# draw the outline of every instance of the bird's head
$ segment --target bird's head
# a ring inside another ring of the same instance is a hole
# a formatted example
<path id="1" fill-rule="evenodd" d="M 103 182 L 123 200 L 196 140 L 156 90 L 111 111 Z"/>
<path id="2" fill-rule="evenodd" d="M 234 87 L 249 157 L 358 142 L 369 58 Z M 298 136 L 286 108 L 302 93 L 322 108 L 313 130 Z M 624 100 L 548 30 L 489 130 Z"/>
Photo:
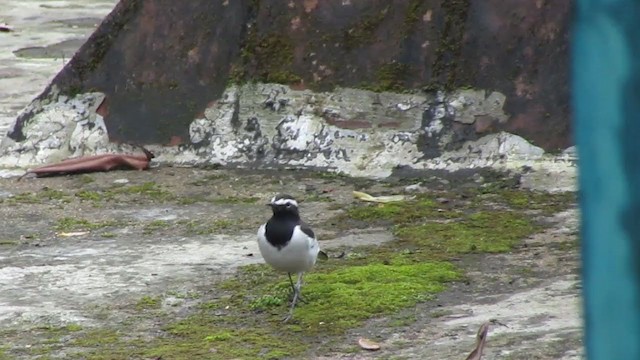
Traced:
<path id="1" fill-rule="evenodd" d="M 283 215 L 289 215 L 289 214 L 297 216 L 298 214 L 298 203 L 292 196 L 285 194 L 280 194 L 273 197 L 270 202 L 267 206 L 271 207 L 273 212 L 274 216 Z"/>

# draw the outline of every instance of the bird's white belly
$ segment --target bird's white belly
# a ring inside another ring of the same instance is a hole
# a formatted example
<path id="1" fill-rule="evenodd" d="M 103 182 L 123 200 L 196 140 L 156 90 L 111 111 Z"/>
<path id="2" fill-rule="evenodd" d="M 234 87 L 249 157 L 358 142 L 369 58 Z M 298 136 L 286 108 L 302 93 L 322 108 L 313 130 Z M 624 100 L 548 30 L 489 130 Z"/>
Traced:
<path id="1" fill-rule="evenodd" d="M 292 273 L 305 272 L 311 269 L 315 263 L 319 249 L 316 240 L 309 237 L 297 228 L 294 231 L 291 241 L 279 250 L 268 242 L 265 237 L 262 227 L 258 234 L 258 243 L 261 254 L 267 263 L 277 270 Z"/>

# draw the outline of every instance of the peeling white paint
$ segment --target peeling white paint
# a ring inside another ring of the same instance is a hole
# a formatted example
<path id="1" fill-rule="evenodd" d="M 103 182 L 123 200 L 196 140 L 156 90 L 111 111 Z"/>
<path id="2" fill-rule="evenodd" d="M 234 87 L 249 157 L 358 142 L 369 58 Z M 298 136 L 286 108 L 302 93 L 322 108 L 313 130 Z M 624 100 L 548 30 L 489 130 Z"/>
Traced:
<path id="1" fill-rule="evenodd" d="M 15 141 L 8 137 L 4 137 L 0 143 L 0 168 L 7 170 L 14 170 L 18 168 L 27 168 L 64 160 L 73 157 L 120 151 L 127 146 L 117 145 L 109 142 L 107 130 L 103 118 L 95 112 L 104 99 L 104 94 L 98 93 L 86 93 L 73 98 L 59 96 L 56 101 L 45 100 L 32 102 L 22 113 L 33 112 L 32 120 L 27 122 L 22 130 L 26 140 L 19 142 Z"/>
<path id="2" fill-rule="evenodd" d="M 444 126 L 441 120 L 443 116 L 439 116 L 438 118 L 433 119 L 425 129 L 424 129 L 427 136 L 432 137 L 442 132 Z"/>
<path id="3" fill-rule="evenodd" d="M 455 92 L 448 96 L 449 100 L 447 101 L 450 107 L 454 110 L 455 116 L 455 121 L 467 124 L 473 124 L 478 116 L 491 116 L 495 118 L 500 122 L 505 122 L 509 119 L 502 110 L 506 99 L 505 95 L 495 91 L 486 96 L 485 90 L 469 89 L 455 91 Z"/>
<path id="4" fill-rule="evenodd" d="M 278 84 L 249 84 L 241 86 L 229 86 L 219 100 L 205 110 L 203 118 L 195 119 L 188 128 L 192 145 L 176 147 L 148 146 L 159 162 L 192 165 L 215 163 L 239 166 L 280 166 L 326 168 L 352 175 L 378 178 L 389 176 L 399 165 L 420 169 L 456 170 L 468 168 L 492 167 L 502 169 L 516 169 L 526 166 L 536 170 L 547 169 L 562 171 L 572 179 L 575 159 L 570 151 L 560 156 L 551 156 L 521 137 L 504 132 L 489 135 L 460 145 L 454 150 L 446 151 L 455 135 L 446 122 L 455 121 L 471 125 L 477 116 L 489 116 L 503 122 L 508 117 L 502 110 L 505 96 L 494 91 L 487 96 L 485 90 L 461 90 L 448 94 L 441 92 L 432 97 L 392 93 L 377 93 L 357 89 L 339 88 L 329 93 L 319 93 L 308 90 L 297 91 Z M 120 146 L 109 143 L 105 122 L 95 111 L 105 97 L 101 94 L 91 93 L 68 99 L 61 96 L 51 103 L 34 101 L 26 110 L 35 114 L 22 130 L 27 139 L 19 144 L 6 138 L 0 146 L 0 168 L 24 168 L 61 160 L 70 157 L 123 150 Z M 434 158 L 427 158 L 420 147 L 423 137 L 436 140 L 431 144 L 440 155 Z"/>
<path id="5" fill-rule="evenodd" d="M 440 169 L 457 170 L 465 168 L 495 167 L 502 168 L 514 167 L 510 165 L 543 160 L 544 150 L 531 144 L 521 137 L 505 132 L 493 134 L 485 136 L 475 141 L 469 141 L 462 145 L 460 149 L 443 153 L 440 157 L 427 161 L 422 162 L 421 165 L 426 169 Z"/>

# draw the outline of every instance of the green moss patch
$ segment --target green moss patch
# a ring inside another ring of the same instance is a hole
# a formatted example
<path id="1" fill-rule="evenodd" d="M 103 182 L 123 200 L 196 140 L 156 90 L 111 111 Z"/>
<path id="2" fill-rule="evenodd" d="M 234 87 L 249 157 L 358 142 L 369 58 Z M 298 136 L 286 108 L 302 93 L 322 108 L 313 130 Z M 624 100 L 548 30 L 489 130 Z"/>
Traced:
<path id="1" fill-rule="evenodd" d="M 139 310 L 143 310 L 154 309 L 160 308 L 161 304 L 161 299 L 158 297 L 147 296 L 143 296 L 136 304 L 136 308 Z"/>
<path id="2" fill-rule="evenodd" d="M 155 203 L 160 203 L 173 202 L 179 205 L 189 205 L 201 202 L 210 202 L 216 204 L 253 204 L 259 199 L 255 197 L 231 196 L 215 197 L 199 193 L 179 194 L 174 193 L 165 187 L 154 182 L 144 182 L 144 183 L 132 185 L 118 185 L 112 186 L 102 189 L 84 189 L 76 191 L 73 195 L 75 198 L 83 202 L 88 202 L 97 207 L 103 206 L 105 202 L 110 202 L 127 203 L 144 201 Z M 17 198 L 21 202 L 40 202 L 43 195 L 27 193 Z M 204 180 L 198 180 L 198 183 L 203 185 L 210 181 L 207 176 Z"/>
<path id="3" fill-rule="evenodd" d="M 211 200 L 213 203 L 220 204 L 251 204 L 255 203 L 260 199 L 256 197 L 247 197 L 231 196 L 227 196 L 229 197 L 215 198 Z"/>
<path id="4" fill-rule="evenodd" d="M 494 193 L 494 196 L 500 198 L 511 208 L 515 210 L 526 211 L 539 211 L 546 215 L 550 215 L 565 210 L 568 206 L 577 202 L 577 198 L 575 193 L 568 192 L 553 194 L 537 191 L 526 191 L 502 190 Z M 483 189 L 484 194 L 491 194 L 491 192 Z"/>
<path id="5" fill-rule="evenodd" d="M 170 228 L 172 223 L 168 221 L 164 220 L 153 220 L 145 225 L 143 229 L 143 233 L 146 234 L 151 234 L 157 231 L 169 228 L 169 226 Z"/>
<path id="6" fill-rule="evenodd" d="M 376 92 L 381 92 L 385 91 L 394 92 L 402 92 L 407 89 L 405 84 L 407 79 L 411 74 L 411 70 L 409 66 L 405 64 L 398 63 L 392 62 L 394 63 L 387 63 L 380 66 L 377 70 L 375 76 L 375 81 L 363 84 L 359 88 Z"/>
<path id="7" fill-rule="evenodd" d="M 390 262 L 382 263 L 375 260 L 371 263 L 358 265 L 349 259 L 341 260 L 332 260 L 333 264 L 322 264 L 313 272 L 306 275 L 303 290 L 303 298 L 308 302 L 296 308 L 294 317 L 296 324 L 293 328 L 301 327 L 306 332 L 340 334 L 370 318 L 391 313 L 406 307 L 431 298 L 435 294 L 445 289 L 445 284 L 460 278 L 460 273 L 452 264 L 444 262 L 409 263 L 399 258 Z M 278 275 L 262 264 L 243 269 L 240 279 L 231 280 L 223 284 L 223 288 L 240 293 L 234 298 L 242 303 L 235 306 L 247 306 L 251 309 L 268 312 L 273 321 L 277 321 L 285 315 L 289 306 L 290 286 L 286 275 Z M 247 292 L 243 291 L 242 286 L 246 286 Z"/>
<path id="8" fill-rule="evenodd" d="M 411 0 L 407 8 L 405 18 L 403 22 L 402 29 L 402 34 L 405 36 L 409 36 L 413 31 L 417 24 L 419 24 L 422 20 L 423 15 L 426 9 L 427 2 L 423 0 Z"/>
<path id="9" fill-rule="evenodd" d="M 365 320 L 382 315 L 389 314 L 432 298 L 434 294 L 444 290 L 447 282 L 459 279 L 460 273 L 450 263 L 431 262 L 408 264 L 391 264 L 375 263 L 368 265 L 344 267 L 327 273 L 310 273 L 307 277 L 307 285 L 304 289 L 305 297 L 310 303 L 299 308 L 295 315 L 303 327 L 316 328 L 324 323 L 326 327 L 325 331 L 340 334 L 350 328 L 361 325 Z"/>
<path id="10" fill-rule="evenodd" d="M 213 174 L 208 174 L 190 183 L 191 185 L 198 186 L 203 186 L 215 184 L 215 183 L 227 178 L 228 176 L 227 174 L 223 173 L 211 173 Z"/>
<path id="11" fill-rule="evenodd" d="M 70 196 L 61 190 L 57 190 L 45 187 L 37 192 L 24 192 L 5 199 L 0 202 L 4 202 L 10 205 L 25 204 L 40 204 L 53 201 L 60 203 L 66 203 L 70 202 Z"/>
<path id="12" fill-rule="evenodd" d="M 95 182 L 95 178 L 91 175 L 87 174 L 82 174 L 77 176 L 77 181 L 84 185 L 89 184 Z"/>
<path id="13" fill-rule="evenodd" d="M 18 330 L 14 328 L 0 331 L 0 336 L 3 340 L 2 348 L 0 346 L 0 359 L 15 359 L 14 355 L 10 357 L 8 353 L 33 356 L 39 356 L 38 359 L 46 358 L 51 353 L 60 349 L 65 338 L 71 336 L 83 330 L 82 325 L 71 323 L 63 326 L 56 325 L 44 324 L 30 328 Z M 12 343 L 17 342 L 22 344 L 25 338 L 36 338 L 40 339 L 37 343 L 33 343 L 26 347 L 21 346 L 17 349 L 12 349 Z"/>
<path id="14" fill-rule="evenodd" d="M 81 190 L 75 193 L 75 197 L 83 201 L 99 201 L 104 200 L 108 197 L 97 191 L 85 190 Z"/>
<path id="15" fill-rule="evenodd" d="M 278 358 L 302 355 L 308 348 L 300 335 L 286 330 L 273 331 L 275 324 L 259 323 L 249 313 L 242 316 L 231 315 L 219 316 L 213 315 L 211 311 L 217 311 L 218 307 L 208 306 L 201 308 L 200 312 L 177 321 L 167 323 L 161 327 L 160 336 L 153 338 L 143 338 L 127 332 L 120 332 L 109 329 L 95 329 L 74 338 L 69 344 L 81 349 L 68 358 L 79 359 L 100 360 L 104 359 L 157 358 L 181 360 L 202 358 L 211 359 L 253 358 Z M 164 318 L 157 318 L 155 323 L 164 322 Z M 231 320 L 235 322 L 235 326 L 228 325 Z M 156 305 L 156 301 L 151 301 L 152 305 Z M 144 304 L 150 303 L 145 299 Z"/>
<path id="16" fill-rule="evenodd" d="M 86 350 L 86 352 L 78 354 L 80 356 L 74 357 L 70 356 L 70 358 L 96 359 L 125 359 L 127 350 L 131 348 L 129 344 L 124 344 L 124 338 L 118 331 L 111 329 L 104 329 L 99 328 L 95 329 L 90 329 L 79 336 L 73 338 L 68 344 Z"/>
<path id="17" fill-rule="evenodd" d="M 456 211 L 446 213 L 442 212 L 438 212 L 439 207 L 437 203 L 434 199 L 427 197 L 422 197 L 414 201 L 404 202 L 398 202 L 383 204 L 361 204 L 348 208 L 346 212 L 346 218 L 362 221 L 368 224 L 384 222 L 394 224 L 407 223 L 431 217 L 435 217 L 439 218 L 447 216 L 457 216 Z"/>
<path id="18" fill-rule="evenodd" d="M 464 36 L 466 29 L 466 24 L 470 7 L 470 0 L 450 0 L 442 3 L 442 10 L 444 17 L 442 24 L 437 31 L 439 37 L 435 50 L 435 56 L 431 65 L 432 71 L 432 79 L 424 88 L 425 91 L 444 90 L 450 91 L 456 88 L 462 87 L 470 83 L 470 74 L 464 74 L 464 65 L 466 60 L 462 55 L 462 50 L 464 42 Z"/>
<path id="19" fill-rule="evenodd" d="M 297 83 L 301 81 L 301 77 L 296 74 L 291 70 L 293 65 L 294 55 L 294 47 L 291 41 L 276 34 L 269 34 L 259 35 L 255 29 L 255 24 L 248 30 L 244 43 L 241 50 L 240 62 L 232 65 L 230 78 L 230 82 L 238 84 L 242 84 L 249 79 L 256 81 L 286 84 Z"/>
<path id="20" fill-rule="evenodd" d="M 392 229 L 398 241 L 394 246 L 399 249 L 403 248 L 431 253 L 430 259 L 445 259 L 452 255 L 466 253 L 493 253 L 510 251 L 523 239 L 543 229 L 545 225 L 537 216 L 548 216 L 567 209 L 576 203 L 575 193 L 547 193 L 506 188 L 496 186 L 465 190 L 460 193 L 448 193 L 435 195 L 423 194 L 410 201 L 382 204 L 358 203 L 349 208 L 335 223 L 342 227 L 356 226 L 387 225 Z M 436 196 L 440 199 L 447 201 L 437 201 Z"/>
<path id="21" fill-rule="evenodd" d="M 172 193 L 164 189 L 158 185 L 154 182 L 147 182 L 140 184 L 114 188 L 109 191 L 118 194 L 140 195 L 156 200 L 163 201 L 172 200 L 176 197 Z"/>
<path id="22" fill-rule="evenodd" d="M 100 205 L 101 201 L 112 201 L 116 200 L 120 202 L 127 201 L 127 202 L 144 200 L 148 200 L 156 202 L 164 202 L 178 200 L 175 194 L 172 193 L 154 182 L 145 182 L 141 184 L 129 185 L 121 185 L 113 186 L 109 188 L 101 190 L 89 190 L 85 189 L 75 192 L 75 197 L 80 200 L 92 202 L 96 205 Z"/>
<path id="23" fill-rule="evenodd" d="M 47 188 L 42 189 L 38 194 L 38 197 L 49 200 L 68 200 L 68 195 L 63 192 L 63 191 Z"/>
<path id="24" fill-rule="evenodd" d="M 199 358 L 204 356 L 208 359 L 257 358 L 274 359 L 299 355 L 306 350 L 302 344 L 281 331 L 275 331 L 264 328 L 234 329 L 222 328 L 209 318 L 199 317 L 186 320 L 169 326 L 165 329 L 172 336 L 150 346 L 145 352 L 145 356 L 168 358 L 177 360 Z"/>
<path id="25" fill-rule="evenodd" d="M 375 41 L 375 33 L 384 21 L 389 10 L 389 7 L 385 7 L 383 10 L 375 14 L 364 16 L 361 20 L 345 30 L 344 30 L 342 39 L 345 49 L 352 50 Z"/>
<path id="26" fill-rule="evenodd" d="M 523 239 L 540 230 L 540 227 L 521 214 L 509 212 L 477 212 L 458 220 L 446 223 L 436 222 L 430 222 L 420 225 L 398 226 L 394 232 L 398 238 L 404 241 L 408 241 L 417 246 L 423 251 L 427 251 L 436 254 L 455 254 L 476 252 L 487 253 L 496 253 L 510 251 Z"/>
<path id="27" fill-rule="evenodd" d="M 60 231 L 66 232 L 73 231 L 87 231 L 99 229 L 109 227 L 113 227 L 121 225 L 121 223 L 113 220 L 107 221 L 93 222 L 89 220 L 80 218 L 65 217 L 58 220 L 56 225 L 54 226 L 55 230 Z"/>

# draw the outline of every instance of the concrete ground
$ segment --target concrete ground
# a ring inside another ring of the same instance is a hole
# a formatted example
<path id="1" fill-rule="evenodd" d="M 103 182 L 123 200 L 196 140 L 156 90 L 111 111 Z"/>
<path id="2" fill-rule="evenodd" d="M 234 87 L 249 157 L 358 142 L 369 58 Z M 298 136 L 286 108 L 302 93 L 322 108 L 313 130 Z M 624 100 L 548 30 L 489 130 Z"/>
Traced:
<path id="1" fill-rule="evenodd" d="M 115 172 L 54 178 L 0 180 L 1 216 L 4 220 L 0 230 L 0 327 L 6 352 L 21 360 L 38 358 L 31 349 L 49 345 L 51 340 L 34 329 L 70 326 L 93 328 L 123 326 L 133 316 L 126 309 L 146 298 L 161 297 L 166 317 L 178 319 L 194 311 L 195 303 L 211 297 L 210 289 L 220 279 L 233 275 L 238 267 L 262 262 L 255 240 L 256 229 L 270 214 L 261 204 L 277 192 L 286 191 L 304 200 L 303 213 L 315 228 L 322 245 L 332 256 L 357 246 L 382 244 L 394 240 L 391 229 L 342 225 L 337 228 L 331 220 L 358 201 L 351 196 L 354 189 L 373 193 L 404 193 L 405 186 L 357 179 L 328 178 L 314 173 L 282 172 L 257 172 L 176 168 L 158 168 L 143 172 Z M 466 281 L 455 283 L 433 301 L 427 301 L 405 311 L 404 315 L 416 320 L 405 324 L 390 326 L 383 317 L 373 319 L 364 327 L 357 326 L 338 342 L 349 344 L 362 335 L 379 341 L 384 350 L 373 354 L 316 351 L 317 358 L 360 359 L 374 356 L 386 358 L 462 359 L 473 347 L 475 333 L 482 323 L 494 319 L 506 325 L 491 327 L 485 359 L 579 359 L 581 355 L 580 282 L 578 275 L 577 211 L 571 204 L 568 209 L 553 215 L 547 220 L 550 227 L 524 240 L 508 253 L 463 255 L 452 260 L 465 271 Z M 135 331 L 150 337 L 161 329 L 159 325 L 144 317 Z M 452 185 L 452 191 L 471 184 Z M 64 357 L 64 353 L 52 351 L 52 355 Z M 191 299 L 183 294 L 199 294 Z"/>
<path id="2" fill-rule="evenodd" d="M 388 228 L 370 228 L 338 231 L 324 222 L 355 202 L 350 191 L 403 192 L 404 186 L 388 186 L 289 173 L 253 173 L 216 170 L 165 168 L 141 172 L 120 172 L 46 179 L 0 180 L 0 309 L 0 359 L 65 358 L 65 349 L 46 354 L 39 350 L 50 340 L 35 328 L 75 324 L 92 329 L 121 323 L 126 312 L 110 311 L 137 302 L 142 298 L 162 294 L 163 304 L 176 319 L 193 310 L 188 297 L 177 295 L 202 292 L 216 280 L 233 274 L 238 267 L 261 262 L 255 242 L 255 229 L 268 215 L 259 204 L 283 189 L 306 198 L 304 213 L 313 220 L 325 248 L 332 249 L 390 242 L 394 237 Z M 350 344 L 361 335 L 374 339 L 383 347 L 378 353 L 316 351 L 316 358 L 358 359 L 375 357 L 388 358 L 463 359 L 473 346 L 475 334 L 480 324 L 494 318 L 508 326 L 492 326 L 484 359 L 578 359 L 582 357 L 579 264 L 577 240 L 578 211 L 572 207 L 551 217 L 551 227 L 525 240 L 512 252 L 490 255 L 463 255 L 455 262 L 466 271 L 467 283 L 456 283 L 435 299 L 410 309 L 416 321 L 404 326 L 387 327 L 381 319 L 372 319 L 366 326 L 354 328 L 342 341 Z M 0 133 L 5 133 L 19 111 L 40 93 L 117 1 L 64 1 L 4 0 L 0 21 L 13 27 L 13 32 L 0 32 Z M 156 324 L 142 321 L 136 329 L 149 337 L 158 332 Z M 115 190 L 121 186 L 141 189 L 133 195 Z M 318 193 L 330 197 L 332 202 L 318 199 Z M 96 193 L 106 193 L 110 198 L 96 198 Z M 287 187 L 281 177 L 296 184 Z"/>
<path id="3" fill-rule="evenodd" d="M 0 24 L 5 23 L 14 30 L 10 32 L 0 32 L 0 134 L 6 133 L 18 113 L 36 96 L 42 91 L 103 19 L 118 2 L 114 0 L 88 0 L 84 1 L 44 0 L 6 0 L 1 3 Z"/>

